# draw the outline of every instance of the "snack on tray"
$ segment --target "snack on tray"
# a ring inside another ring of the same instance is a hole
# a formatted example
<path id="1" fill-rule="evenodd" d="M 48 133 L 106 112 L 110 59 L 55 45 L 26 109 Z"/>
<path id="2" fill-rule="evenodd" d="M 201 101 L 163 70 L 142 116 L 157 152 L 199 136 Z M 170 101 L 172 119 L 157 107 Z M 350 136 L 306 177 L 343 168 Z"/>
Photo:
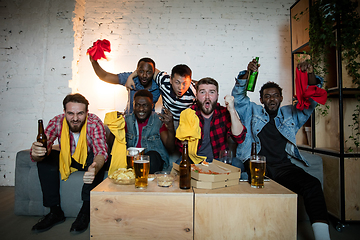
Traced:
<path id="1" fill-rule="evenodd" d="M 209 166 L 209 164 L 210 163 L 206 162 L 206 160 L 205 160 L 201 162 L 201 165 L 205 166 Z"/>
<path id="2" fill-rule="evenodd" d="M 204 170 L 194 164 L 191 164 L 191 171 L 192 171 L 205 174 L 212 174 L 216 175 L 221 173 L 210 170 Z"/>
<path id="3" fill-rule="evenodd" d="M 113 174 L 109 175 L 109 179 L 113 180 L 111 181 L 117 184 L 134 184 L 135 180 L 135 176 L 134 172 L 132 168 L 127 169 L 125 168 L 118 168 Z"/>

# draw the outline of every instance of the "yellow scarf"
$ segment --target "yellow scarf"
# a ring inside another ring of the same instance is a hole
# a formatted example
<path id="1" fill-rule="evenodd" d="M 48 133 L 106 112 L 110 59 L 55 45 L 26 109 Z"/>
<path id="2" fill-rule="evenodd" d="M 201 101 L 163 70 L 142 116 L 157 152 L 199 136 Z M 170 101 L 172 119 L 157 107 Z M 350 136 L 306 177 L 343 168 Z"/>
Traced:
<path id="1" fill-rule="evenodd" d="M 71 155 L 70 138 L 69 134 L 70 130 L 67 122 L 65 116 L 64 117 L 62 126 L 61 137 L 61 142 L 60 140 L 61 148 L 60 153 L 59 168 L 61 175 L 62 180 L 66 181 L 71 173 L 77 171 L 77 169 L 71 167 Z M 84 169 L 86 164 L 87 154 L 87 140 L 86 136 L 87 122 L 87 118 L 80 132 L 80 136 L 74 153 L 72 156 L 76 162 L 80 163 Z"/>
<path id="2" fill-rule="evenodd" d="M 197 155 L 198 142 L 201 137 L 201 131 L 199 123 L 199 119 L 194 110 L 193 110 L 189 108 L 184 110 L 180 113 L 180 118 L 179 125 L 176 132 L 176 138 L 177 138 L 181 141 L 188 140 L 189 156 L 191 159 L 195 164 L 199 164 L 201 162 L 206 159 L 206 157 Z"/>
<path id="3" fill-rule="evenodd" d="M 104 121 L 104 124 L 108 126 L 110 131 L 114 134 L 115 138 L 115 140 L 112 148 L 111 155 L 112 155 L 110 167 L 108 173 L 108 175 L 110 175 L 119 168 L 125 168 L 127 167 L 126 156 L 126 141 L 125 124 L 125 120 L 122 115 L 118 118 L 116 113 L 118 112 L 114 111 L 112 112 L 106 113 Z"/>

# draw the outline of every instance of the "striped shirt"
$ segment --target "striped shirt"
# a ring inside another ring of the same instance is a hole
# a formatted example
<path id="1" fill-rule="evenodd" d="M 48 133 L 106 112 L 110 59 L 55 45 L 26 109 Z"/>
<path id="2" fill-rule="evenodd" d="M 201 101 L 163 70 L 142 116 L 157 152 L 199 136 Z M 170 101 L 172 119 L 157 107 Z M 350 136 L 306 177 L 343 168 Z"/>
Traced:
<path id="1" fill-rule="evenodd" d="M 169 75 L 165 72 L 161 72 L 156 76 L 155 81 L 159 87 L 162 95 L 163 104 L 165 108 L 169 109 L 172 114 L 175 121 L 179 121 L 180 115 L 181 112 L 186 109 L 192 106 L 195 102 L 196 98 L 196 94 L 195 83 L 191 81 L 191 84 L 188 90 L 180 98 L 176 96 L 175 92 L 173 90 L 172 86 L 170 82 L 170 75 Z"/>

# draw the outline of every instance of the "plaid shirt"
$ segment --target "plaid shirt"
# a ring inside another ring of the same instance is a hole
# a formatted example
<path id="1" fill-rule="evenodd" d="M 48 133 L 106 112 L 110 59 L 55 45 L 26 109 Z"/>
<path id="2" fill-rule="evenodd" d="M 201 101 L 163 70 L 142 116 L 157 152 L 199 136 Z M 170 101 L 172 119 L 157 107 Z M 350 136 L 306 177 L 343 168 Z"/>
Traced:
<path id="1" fill-rule="evenodd" d="M 103 155 L 106 161 L 108 156 L 107 152 L 106 135 L 104 126 L 100 118 L 94 114 L 89 113 L 87 119 L 87 138 L 88 152 L 92 150 L 95 156 L 99 155 Z M 50 120 L 48 125 L 45 130 L 45 133 L 48 139 L 48 146 L 54 143 L 57 138 L 60 145 L 61 140 L 61 135 L 62 125 L 64 117 L 64 113 L 56 116 Z M 73 134 L 70 134 L 71 154 L 75 153 L 76 146 Z"/>
<path id="2" fill-rule="evenodd" d="M 218 102 L 214 110 L 211 121 L 210 126 L 210 137 L 214 158 L 218 160 L 220 151 L 228 148 L 227 138 L 230 136 L 236 143 L 241 144 L 245 139 L 247 131 L 244 125 L 243 130 L 240 135 L 236 136 L 232 134 L 231 129 L 231 121 L 230 114 L 225 107 L 220 106 Z M 204 119 L 201 113 L 201 110 L 196 104 L 191 107 L 191 109 L 195 110 L 196 114 L 199 118 L 199 123 L 201 130 L 201 138 L 198 144 L 198 150 L 200 149 L 204 135 L 203 131 Z M 176 139 L 177 144 L 179 147 L 180 151 L 182 151 L 182 145 L 180 140 Z"/>

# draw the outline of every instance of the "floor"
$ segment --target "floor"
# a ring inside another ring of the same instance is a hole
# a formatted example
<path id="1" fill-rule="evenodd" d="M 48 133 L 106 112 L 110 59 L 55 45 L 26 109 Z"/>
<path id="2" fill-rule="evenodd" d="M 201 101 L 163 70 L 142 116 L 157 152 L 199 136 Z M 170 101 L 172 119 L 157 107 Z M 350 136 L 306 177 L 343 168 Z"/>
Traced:
<path id="1" fill-rule="evenodd" d="M 82 240 L 90 240 L 90 231 L 89 229 L 83 233 L 74 235 L 69 232 L 71 225 L 75 218 L 67 218 L 65 222 L 56 226 L 49 230 L 49 231 L 37 234 L 31 232 L 32 226 L 38 221 L 39 217 L 37 216 L 17 216 L 13 213 L 14 201 L 14 187 L 7 187 L 1 186 L 0 189 L 0 240 L 36 240 L 40 239 L 53 240 L 75 239 Z M 336 231 L 335 227 L 336 221 L 330 225 L 330 235 L 332 240 L 351 240 L 360 239 L 360 222 L 354 222 L 346 223 L 341 232 Z M 298 229 L 297 240 L 313 240 L 314 238 L 311 226 L 308 221 L 298 222 Z"/>

